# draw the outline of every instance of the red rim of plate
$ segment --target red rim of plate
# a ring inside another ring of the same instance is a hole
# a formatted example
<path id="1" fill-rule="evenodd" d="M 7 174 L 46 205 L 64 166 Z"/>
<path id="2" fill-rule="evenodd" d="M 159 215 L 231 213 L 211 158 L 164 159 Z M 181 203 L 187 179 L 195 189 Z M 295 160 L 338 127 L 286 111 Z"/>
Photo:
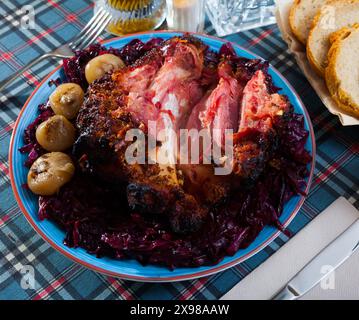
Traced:
<path id="1" fill-rule="evenodd" d="M 28 211 L 25 208 L 19 195 L 17 187 L 14 181 L 13 161 L 12 157 L 14 140 L 19 122 L 24 111 L 27 107 L 33 96 L 42 85 L 58 70 L 62 67 L 62 63 L 46 76 L 36 87 L 25 103 L 19 114 L 15 123 L 10 142 L 9 153 L 9 168 L 11 185 L 17 202 L 20 208 L 27 220 L 39 235 L 55 249 L 73 261 L 94 271 L 110 276 L 128 280 L 148 282 L 169 282 L 189 280 L 211 275 L 234 266 L 246 260 L 257 253 L 279 236 L 280 230 L 273 234 L 268 240 L 245 255 L 241 257 L 217 267 L 214 267 L 208 270 L 194 273 L 190 275 L 186 275 L 170 277 L 146 277 L 123 274 L 106 270 L 85 262 L 60 247 L 56 244 L 40 230 Z M 295 95 L 304 112 L 309 128 L 312 145 L 312 159 L 311 168 L 305 192 L 307 195 L 309 192 L 315 167 L 316 145 L 314 132 L 310 117 L 307 110 L 296 91 L 292 86 L 282 75 L 277 69 L 271 66 L 271 68 L 283 81 Z M 300 200 L 290 215 L 283 223 L 283 227 L 287 227 L 294 218 L 305 201 L 305 196 L 301 196 Z M 180 31 L 153 31 L 130 34 L 126 35 L 126 37 L 134 36 L 144 34 L 169 33 L 184 33 Z M 213 36 L 195 33 L 189 33 L 197 36 L 210 38 L 223 43 L 230 42 Z M 231 44 L 243 51 L 245 51 L 258 58 L 262 58 L 235 43 L 231 42 Z M 103 44 L 110 42 L 123 37 L 115 37 L 107 40 L 99 42 Z"/>

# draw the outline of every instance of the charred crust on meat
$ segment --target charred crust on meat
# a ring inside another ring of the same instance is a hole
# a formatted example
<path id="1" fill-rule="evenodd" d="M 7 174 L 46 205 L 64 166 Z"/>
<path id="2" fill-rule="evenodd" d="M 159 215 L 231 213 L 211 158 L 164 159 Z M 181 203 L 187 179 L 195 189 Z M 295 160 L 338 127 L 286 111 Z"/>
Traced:
<path id="1" fill-rule="evenodd" d="M 237 142 L 234 147 L 234 165 L 232 174 L 240 178 L 242 186 L 246 186 L 249 187 L 253 185 L 264 170 L 268 162 L 276 151 L 278 144 L 277 136 L 274 130 L 271 130 L 264 134 L 259 132 L 255 133 L 252 133 L 250 138 L 244 138 Z"/>
<path id="2" fill-rule="evenodd" d="M 192 232 L 197 230 L 201 227 L 204 222 L 206 218 L 208 213 L 208 209 L 203 206 L 199 206 L 197 200 L 192 196 L 187 194 L 176 202 L 174 207 L 170 214 L 170 223 L 173 230 L 178 233 L 183 233 Z"/>

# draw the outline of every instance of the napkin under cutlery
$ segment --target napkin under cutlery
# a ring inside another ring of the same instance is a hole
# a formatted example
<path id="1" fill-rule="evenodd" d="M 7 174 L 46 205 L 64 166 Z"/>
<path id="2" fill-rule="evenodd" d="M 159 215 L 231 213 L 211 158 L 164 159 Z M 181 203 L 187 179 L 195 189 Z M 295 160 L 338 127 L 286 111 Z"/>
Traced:
<path id="1" fill-rule="evenodd" d="M 269 299 L 285 286 L 288 281 L 299 271 L 314 257 L 332 241 L 359 218 L 359 211 L 344 198 L 340 197 L 314 219 L 304 228 L 281 248 L 222 297 L 221 299 L 235 300 L 240 299 L 260 299 L 265 300 Z M 357 251 L 335 271 L 334 277 L 328 285 L 324 285 L 318 284 L 300 299 L 359 299 L 359 251 Z"/>

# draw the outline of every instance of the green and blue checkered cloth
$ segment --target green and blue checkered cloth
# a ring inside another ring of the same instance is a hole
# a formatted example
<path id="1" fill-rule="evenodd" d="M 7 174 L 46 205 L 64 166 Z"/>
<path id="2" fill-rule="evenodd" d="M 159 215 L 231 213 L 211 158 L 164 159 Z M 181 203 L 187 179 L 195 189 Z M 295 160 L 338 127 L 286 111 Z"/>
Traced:
<path id="1" fill-rule="evenodd" d="M 71 261 L 56 251 L 40 238 L 27 222 L 14 199 L 9 180 L 8 150 L 12 128 L 20 110 L 37 83 L 61 62 L 53 60 L 49 60 L 34 67 L 10 85 L 4 92 L 0 93 L 0 299 L 218 299 L 284 244 L 289 238 L 282 234 L 268 246 L 251 258 L 235 267 L 212 276 L 196 280 L 164 284 L 133 282 L 116 279 L 91 271 Z M 297 90 L 308 110 L 314 126 L 317 144 L 317 162 L 311 191 L 302 208 L 289 227 L 290 233 L 295 234 L 330 204 L 340 196 L 344 196 L 359 209 L 359 127 L 341 127 L 337 117 L 331 115 L 323 105 L 300 71 L 282 39 L 277 26 L 272 26 L 255 29 L 225 37 L 230 41 L 237 43 L 266 59 L 280 71 Z M 34 58 L 67 42 L 80 31 L 93 14 L 93 2 L 88 0 L 6 0 L 0 2 L 0 81 L 8 76 Z M 26 30 L 19 27 L 20 14 L 18 10 L 29 3 L 35 8 L 35 28 Z M 35 271 L 35 289 L 22 289 L 21 284 L 22 275 L 19 271 L 23 265 L 32 265 Z M 213 28 L 208 25 L 205 32 L 215 36 Z M 109 33 L 103 38 L 110 38 Z"/>

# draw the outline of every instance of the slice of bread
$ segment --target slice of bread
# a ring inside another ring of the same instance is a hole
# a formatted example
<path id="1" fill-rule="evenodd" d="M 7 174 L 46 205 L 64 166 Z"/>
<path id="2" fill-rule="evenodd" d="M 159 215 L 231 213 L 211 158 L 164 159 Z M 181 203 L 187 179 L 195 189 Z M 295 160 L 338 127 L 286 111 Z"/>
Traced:
<path id="1" fill-rule="evenodd" d="M 328 54 L 328 65 L 325 70 L 325 78 L 327 86 L 331 95 L 341 109 L 347 113 L 356 117 L 359 118 L 359 24 L 350 28 L 346 27 L 334 33 L 330 38 L 332 45 Z"/>
<path id="2" fill-rule="evenodd" d="M 326 2 L 326 0 L 295 0 L 291 8 L 289 18 L 289 24 L 292 31 L 296 38 L 305 45 L 307 41 L 309 34 L 310 29 L 313 19 L 319 10 Z"/>
<path id="3" fill-rule="evenodd" d="M 330 42 L 329 39 L 331 34 L 345 27 L 348 27 L 356 23 L 359 23 L 359 0 L 331 0 L 321 8 L 315 17 L 309 35 L 307 43 L 307 56 L 309 61 L 314 69 L 320 76 L 324 77 L 325 69 L 327 65 L 327 57 L 330 46 Z"/>

